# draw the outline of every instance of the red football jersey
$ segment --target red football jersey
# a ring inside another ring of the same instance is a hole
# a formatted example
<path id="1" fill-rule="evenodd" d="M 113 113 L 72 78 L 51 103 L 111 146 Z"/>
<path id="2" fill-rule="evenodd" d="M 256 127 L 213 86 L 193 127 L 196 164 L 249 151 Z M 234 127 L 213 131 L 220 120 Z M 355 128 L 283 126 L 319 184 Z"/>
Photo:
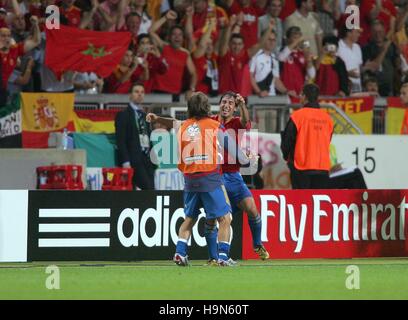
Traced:
<path id="1" fill-rule="evenodd" d="M 206 56 L 202 56 L 202 57 L 195 59 L 193 57 L 193 61 L 196 68 L 197 77 L 197 81 L 196 90 L 205 93 L 209 93 L 211 88 L 207 82 L 205 82 L 208 66 L 208 60 Z M 217 66 L 217 62 L 218 56 L 214 54 L 213 55 L 211 59 L 211 60 L 215 66 L 216 68 Z"/>
<path id="2" fill-rule="evenodd" d="M 149 79 L 144 81 L 143 84 L 145 89 L 145 93 L 151 93 L 153 87 L 155 75 L 162 75 L 166 73 L 167 71 L 167 66 L 164 62 L 161 56 L 160 58 L 159 58 L 154 55 L 150 53 L 147 55 L 147 59 L 149 68 Z M 144 58 L 143 54 L 138 57 Z"/>
<path id="3" fill-rule="evenodd" d="M 292 52 L 285 62 L 284 61 L 281 75 L 281 79 L 285 86 L 289 90 L 294 90 L 298 94 L 301 92 L 305 81 L 306 73 L 306 61 L 303 52 L 299 51 L 292 51 Z"/>
<path id="4" fill-rule="evenodd" d="M 363 31 L 359 40 L 359 42 L 363 45 L 369 41 L 371 33 L 370 30 L 370 25 L 371 21 L 370 14 L 371 10 L 375 7 L 376 0 L 362 0 L 360 8 L 361 18 L 361 27 Z M 385 29 L 386 34 L 389 31 L 390 27 L 391 18 L 397 16 L 397 11 L 392 1 L 390 0 L 382 0 L 382 9 L 378 15 L 377 19 L 383 22 Z"/>
<path id="5" fill-rule="evenodd" d="M 240 33 L 241 33 L 244 39 L 245 48 L 249 48 L 257 43 L 258 39 L 257 40 L 258 30 L 258 13 L 256 9 L 252 6 L 246 7 L 242 7 L 235 1 L 229 10 L 231 15 L 233 14 L 237 15 L 242 12 L 244 15 L 244 20 L 243 24 L 240 29 Z"/>
<path id="6" fill-rule="evenodd" d="M 242 84 L 242 80 L 244 77 L 245 68 L 248 64 L 250 59 L 248 54 L 246 50 L 244 50 L 238 55 L 233 56 L 229 50 L 225 56 L 219 58 L 219 92 L 222 93 L 228 91 L 232 91 L 240 93 L 246 96 L 242 91 L 243 86 Z"/>
<path id="7" fill-rule="evenodd" d="M 107 93 L 116 93 L 125 94 L 129 93 L 130 88 L 132 84 L 140 80 L 140 78 L 143 73 L 143 68 L 139 65 L 136 69 L 132 75 L 128 80 L 124 82 L 120 82 L 119 79 L 123 74 L 123 73 L 118 67 L 107 79 L 107 83 L 106 87 L 107 89 Z"/>
<path id="8" fill-rule="evenodd" d="M 232 129 L 235 133 L 235 141 L 239 147 L 239 145 L 240 141 L 238 141 L 239 136 L 238 134 L 238 130 L 242 129 L 246 129 L 247 130 L 251 129 L 251 123 L 249 120 L 244 128 L 241 122 L 240 117 L 233 117 L 230 121 L 226 122 L 223 122 L 223 121 L 219 115 L 218 115 L 210 117 L 214 120 L 218 121 L 223 125 L 225 130 L 227 133 Z M 226 163 L 222 165 L 222 172 L 239 172 L 240 170 L 240 165 L 236 159 L 235 160 L 236 164 L 230 164 Z M 230 159 L 227 149 L 224 152 L 224 162 L 227 162 L 227 159 Z"/>
<path id="9" fill-rule="evenodd" d="M 24 44 L 25 43 L 21 42 L 17 44 L 12 46 L 11 47 L 8 53 L 6 53 L 0 52 L 1 66 L 2 74 L 1 72 L 2 82 L 3 88 L 7 88 L 7 86 L 8 80 L 14 69 L 16 65 L 17 59 L 19 57 L 23 55 L 24 55 Z"/>
<path id="10" fill-rule="evenodd" d="M 65 9 L 62 7 L 60 8 L 61 12 L 61 14 L 65 16 L 67 18 L 68 22 L 68 26 L 75 27 L 79 27 L 81 20 L 81 11 L 78 7 L 74 6 L 69 7 L 71 8 Z"/>
<path id="11" fill-rule="evenodd" d="M 163 48 L 162 56 L 168 66 L 168 69 L 166 73 L 161 75 L 155 75 L 154 88 L 152 89 L 173 94 L 177 94 L 181 93 L 182 89 L 183 79 L 183 75 L 187 64 L 188 54 L 186 51 L 179 49 L 174 49 L 169 45 L 165 45 Z"/>

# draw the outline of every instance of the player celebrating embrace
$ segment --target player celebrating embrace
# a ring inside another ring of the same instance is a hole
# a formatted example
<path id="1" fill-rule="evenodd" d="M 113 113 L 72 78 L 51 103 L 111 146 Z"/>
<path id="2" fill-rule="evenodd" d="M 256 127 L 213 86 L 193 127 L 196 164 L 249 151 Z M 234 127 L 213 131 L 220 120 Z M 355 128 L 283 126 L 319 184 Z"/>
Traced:
<path id="1" fill-rule="evenodd" d="M 248 220 L 252 236 L 254 250 L 262 260 L 269 259 L 269 254 L 261 242 L 261 227 L 262 229 L 261 219 L 253 198 L 240 173 L 240 164 L 236 160 L 229 164 L 226 160 L 222 166 L 223 176 L 223 182 L 226 187 L 228 195 L 232 205 L 232 210 L 233 214 L 241 210 L 245 211 L 248 216 Z M 248 110 L 246 106 L 244 98 L 240 95 L 233 92 L 228 92 L 221 96 L 219 114 L 211 118 L 218 121 L 224 126 L 227 131 L 233 130 L 236 138 L 236 143 L 239 147 L 239 136 L 238 131 L 244 129 L 249 130 L 251 127 Z M 234 112 L 239 108 L 240 116 L 234 116 Z M 227 159 L 227 155 L 224 155 L 224 159 Z"/>
<path id="2" fill-rule="evenodd" d="M 200 208 L 204 207 L 206 214 L 205 235 L 210 256 L 210 260 L 220 265 L 229 265 L 229 234 L 231 219 L 231 209 L 227 195 L 223 186 L 218 157 L 218 145 L 223 145 L 226 136 L 220 128 L 220 123 L 209 118 L 210 105 L 206 94 L 199 92 L 192 95 L 188 102 L 188 119 L 183 123 L 178 131 L 179 163 L 178 167 L 185 177 L 184 201 L 185 205 L 184 209 L 186 218 L 179 230 L 179 238 L 176 248 L 176 253 L 173 260 L 177 265 L 184 266 L 188 265 L 187 250 L 187 243 L 193 227 L 200 212 Z M 243 164 L 249 161 L 244 154 L 238 150 L 238 154 L 234 154 Z M 217 237 L 216 220 L 219 224 L 218 238 L 226 246 L 217 246 Z M 230 139 L 228 143 L 234 143 Z"/>
<path id="3" fill-rule="evenodd" d="M 240 163 L 235 158 L 232 164 L 225 159 L 229 159 L 227 152 L 224 155 L 224 164 L 222 164 L 223 180 L 227 193 L 232 205 L 232 213 L 234 214 L 243 209 L 247 214 L 253 241 L 254 250 L 262 260 L 269 259 L 269 254 L 263 245 L 261 239 L 261 232 L 262 226 L 260 216 L 251 193 L 244 182 L 240 173 Z M 227 92 L 220 98 L 220 110 L 218 115 L 211 118 L 221 123 L 227 131 L 233 130 L 236 138 L 235 144 L 239 145 L 238 138 L 239 136 L 238 131 L 244 129 L 248 130 L 252 127 L 249 118 L 249 114 L 243 97 L 233 92 Z M 175 119 L 159 117 L 153 113 L 149 113 L 147 117 L 149 121 L 156 121 L 170 127 L 174 127 Z M 219 238 L 219 243 L 220 251 L 226 251 L 229 256 L 229 241 L 225 241 Z M 235 117 L 234 113 L 238 108 L 240 112 L 240 117 Z M 230 150 L 234 148 L 227 148 Z"/>

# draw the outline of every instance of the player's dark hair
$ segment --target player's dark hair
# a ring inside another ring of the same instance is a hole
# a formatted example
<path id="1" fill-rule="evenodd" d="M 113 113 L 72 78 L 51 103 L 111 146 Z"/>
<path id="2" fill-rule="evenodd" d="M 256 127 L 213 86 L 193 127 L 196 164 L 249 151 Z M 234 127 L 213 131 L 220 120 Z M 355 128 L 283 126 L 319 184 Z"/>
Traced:
<path id="1" fill-rule="evenodd" d="M 200 119 L 209 116 L 211 108 L 208 98 L 204 93 L 200 92 L 195 92 L 197 93 L 193 93 L 193 94 L 187 102 L 188 112 L 188 118 L 193 118 Z"/>
<path id="2" fill-rule="evenodd" d="M 308 103 L 318 103 L 318 99 L 320 91 L 319 87 L 315 84 L 306 84 L 303 88 L 302 94 L 306 97 Z"/>
<path id="3" fill-rule="evenodd" d="M 231 91 L 228 91 L 224 93 L 221 97 L 219 101 L 220 104 L 222 100 L 225 97 L 231 97 L 235 100 L 237 98 L 237 94 L 236 93 Z"/>

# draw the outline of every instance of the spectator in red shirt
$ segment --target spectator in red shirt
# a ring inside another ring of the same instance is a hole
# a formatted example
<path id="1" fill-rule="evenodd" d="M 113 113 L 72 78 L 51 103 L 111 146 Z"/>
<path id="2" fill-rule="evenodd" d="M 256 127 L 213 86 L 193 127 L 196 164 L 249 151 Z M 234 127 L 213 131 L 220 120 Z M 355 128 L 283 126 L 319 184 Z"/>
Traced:
<path id="1" fill-rule="evenodd" d="M 11 35 L 11 31 L 7 28 L 0 28 L 0 74 L 1 78 L 0 87 L 0 106 L 2 106 L 6 103 L 7 93 L 7 86 L 8 80 L 13 71 L 15 67 L 17 62 L 17 58 L 36 47 L 40 44 L 40 31 L 38 25 L 38 17 L 32 17 L 31 19 L 33 27 L 33 33 L 32 37 L 28 38 L 23 42 L 20 42 L 12 46 Z"/>
<path id="2" fill-rule="evenodd" d="M 125 19 L 124 24 L 120 25 L 118 25 L 118 31 L 128 31 L 131 33 L 132 37 L 131 44 L 133 48 L 136 48 L 138 44 L 138 39 L 139 31 L 142 19 L 140 15 L 136 12 L 132 12 L 127 15 Z"/>
<path id="3" fill-rule="evenodd" d="M 213 37 L 216 26 L 216 19 L 212 18 L 209 22 L 207 29 L 200 39 L 197 47 L 193 53 L 193 59 L 197 72 L 197 91 L 214 96 L 218 94 L 219 83 L 218 58 L 218 53 L 220 42 L 220 37 L 215 44 L 213 43 L 214 39 Z"/>
<path id="4" fill-rule="evenodd" d="M 0 28 L 4 28 L 9 26 L 8 25 L 6 21 L 7 13 L 7 12 L 4 8 L 0 8 Z"/>
<path id="5" fill-rule="evenodd" d="M 282 21 L 295 12 L 297 8 L 295 0 L 287 0 L 283 1 L 283 7 L 279 17 Z"/>
<path id="6" fill-rule="evenodd" d="M 131 50 L 127 50 L 121 62 L 117 67 L 113 73 L 106 79 L 105 93 L 119 93 L 124 94 L 128 93 L 133 83 L 140 81 L 141 82 L 149 78 L 147 61 L 141 61 L 139 57 L 133 55 L 133 53 Z"/>
<path id="7" fill-rule="evenodd" d="M 176 25 L 170 29 L 169 42 L 163 41 L 156 33 L 167 20 L 173 20 L 177 19 L 177 13 L 171 10 L 169 10 L 164 17 L 155 22 L 149 32 L 153 41 L 161 51 L 163 57 L 168 65 L 168 69 L 166 73 L 162 75 L 156 75 L 153 90 L 159 92 L 169 93 L 174 95 L 178 95 L 183 92 L 183 80 L 184 72 L 187 71 L 190 77 L 189 84 L 186 94 L 188 95 L 193 91 L 195 91 L 197 79 L 196 74 L 196 70 L 189 51 L 183 48 L 184 40 L 184 32 L 182 27 Z"/>
<path id="8" fill-rule="evenodd" d="M 164 75 L 167 71 L 167 66 L 157 47 L 153 44 L 148 34 L 140 34 L 138 38 L 138 43 L 137 56 L 144 60 L 147 59 L 148 66 L 149 70 L 149 78 L 142 83 L 145 89 L 145 93 L 152 93 L 153 83 L 156 75 Z"/>
<path id="9" fill-rule="evenodd" d="M 278 56 L 278 60 L 282 63 L 281 79 L 287 89 L 295 91 L 298 96 L 302 91 L 304 83 L 309 80 L 314 79 L 316 72 L 313 62 L 312 55 L 306 41 L 304 41 L 300 27 L 294 26 L 288 29 L 286 33 L 287 45 L 280 53 Z"/>
<path id="10" fill-rule="evenodd" d="M 248 49 L 245 49 L 243 37 L 239 32 L 239 25 L 236 26 L 237 18 L 234 14 L 230 18 L 230 23 L 222 35 L 219 53 L 219 72 L 220 76 L 219 93 L 222 94 L 228 91 L 239 92 L 242 96 L 246 97 L 251 94 L 252 89 L 251 87 L 249 65 L 250 58 L 260 49 L 268 36 L 268 32 L 265 33 L 258 43 Z M 269 28 L 273 28 L 273 24 L 271 24 Z"/>
<path id="11" fill-rule="evenodd" d="M 215 6 L 211 1 L 201 0 L 193 0 L 193 6 L 192 25 L 193 35 L 196 40 L 200 39 L 207 29 L 208 28 L 208 24 L 211 18 L 217 18 L 217 23 L 215 28 L 214 28 L 212 36 L 214 39 L 218 38 L 219 29 L 221 24 L 222 26 L 228 18 L 228 16 L 224 9 L 218 6 Z M 188 24 L 188 19 L 186 19 L 185 24 Z"/>
<path id="12" fill-rule="evenodd" d="M 365 45 L 369 40 L 371 35 L 370 24 L 375 20 L 379 20 L 383 23 L 385 30 L 386 35 L 390 30 L 395 30 L 395 27 L 397 11 L 394 3 L 390 0 L 362 0 L 360 8 L 361 20 L 361 28 L 364 30 L 360 38 L 360 44 Z"/>
<path id="13" fill-rule="evenodd" d="M 336 55 L 338 46 L 338 39 L 334 36 L 326 36 L 323 40 L 323 54 L 316 63 L 317 72 L 316 83 L 320 89 L 320 94 L 323 96 L 349 96 L 349 83 L 347 70 L 344 61 L 340 57 Z"/>
<path id="14" fill-rule="evenodd" d="M 65 16 L 68 22 L 68 26 L 75 27 L 79 27 L 79 26 L 81 22 L 81 10 L 77 7 L 74 4 L 75 0 L 62 0 L 62 2 L 60 8 L 60 14 Z"/>
<path id="15" fill-rule="evenodd" d="M 229 10 L 230 15 L 234 14 L 238 16 L 238 22 L 241 28 L 240 32 L 243 36 L 245 48 L 249 48 L 256 44 L 258 40 L 257 38 L 258 34 L 258 13 L 256 9 L 251 5 L 251 0 L 239 0 L 233 2 Z"/>
<path id="16" fill-rule="evenodd" d="M 268 0 L 252 0 L 252 7 L 254 7 L 257 13 L 258 18 L 259 17 L 264 15 L 267 14 L 267 8 L 270 1 Z"/>

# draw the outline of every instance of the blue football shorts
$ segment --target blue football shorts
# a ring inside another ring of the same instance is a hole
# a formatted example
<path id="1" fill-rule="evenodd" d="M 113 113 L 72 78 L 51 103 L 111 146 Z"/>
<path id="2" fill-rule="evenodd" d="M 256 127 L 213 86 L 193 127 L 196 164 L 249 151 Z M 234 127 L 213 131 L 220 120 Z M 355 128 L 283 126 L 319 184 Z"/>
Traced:
<path id="1" fill-rule="evenodd" d="M 186 216 L 194 219 L 198 217 L 200 213 L 200 208 L 204 208 L 206 215 L 206 219 L 215 219 L 223 216 L 231 212 L 231 208 L 230 204 L 225 187 L 222 185 L 210 192 L 192 192 L 184 191 L 184 211 Z"/>
<path id="2" fill-rule="evenodd" d="M 252 196 L 252 195 L 239 172 L 235 172 L 229 173 L 227 172 L 222 175 L 223 182 L 226 188 L 228 196 L 230 200 L 232 209 L 232 213 L 234 214 L 240 211 L 238 204 L 240 202 L 244 199 Z"/>

